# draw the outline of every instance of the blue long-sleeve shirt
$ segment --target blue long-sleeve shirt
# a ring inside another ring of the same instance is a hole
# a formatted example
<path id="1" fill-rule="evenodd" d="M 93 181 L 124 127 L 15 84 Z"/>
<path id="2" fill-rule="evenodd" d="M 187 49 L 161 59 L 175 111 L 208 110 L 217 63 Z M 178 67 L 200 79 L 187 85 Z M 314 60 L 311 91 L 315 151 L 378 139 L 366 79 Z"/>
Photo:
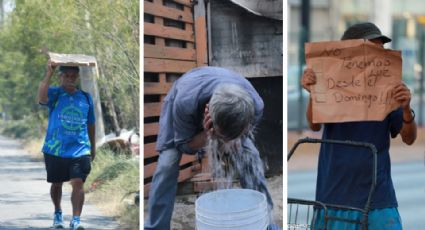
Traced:
<path id="1" fill-rule="evenodd" d="M 232 71 L 218 67 L 201 67 L 193 69 L 185 74 L 175 82 L 164 100 L 160 116 L 160 128 L 156 145 L 157 151 L 161 151 L 171 148 L 176 148 L 181 152 L 190 153 L 194 153 L 199 150 L 194 150 L 187 147 L 186 143 L 190 141 L 194 136 L 203 130 L 203 118 L 205 106 L 209 101 L 216 87 L 222 84 L 235 84 L 245 89 L 252 98 L 255 106 L 255 123 L 259 122 L 262 115 L 264 105 L 261 98 L 249 81 L 242 76 Z"/>

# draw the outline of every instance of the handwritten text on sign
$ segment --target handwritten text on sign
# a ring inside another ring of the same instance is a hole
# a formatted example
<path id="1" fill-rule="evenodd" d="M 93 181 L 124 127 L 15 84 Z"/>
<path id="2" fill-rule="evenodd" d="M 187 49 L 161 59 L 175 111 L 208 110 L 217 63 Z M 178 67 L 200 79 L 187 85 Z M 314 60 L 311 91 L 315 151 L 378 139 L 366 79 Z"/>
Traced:
<path id="1" fill-rule="evenodd" d="M 355 40 L 322 42 L 306 43 L 305 46 L 307 66 L 313 69 L 316 76 L 317 82 L 312 89 L 311 92 L 313 107 L 313 123 L 324 123 L 373 120 L 378 121 L 382 120 L 392 111 L 396 109 L 400 106 L 393 98 L 392 90 L 395 85 L 401 82 L 401 72 L 402 60 L 400 51 L 390 50 L 383 48 L 363 39 Z"/>

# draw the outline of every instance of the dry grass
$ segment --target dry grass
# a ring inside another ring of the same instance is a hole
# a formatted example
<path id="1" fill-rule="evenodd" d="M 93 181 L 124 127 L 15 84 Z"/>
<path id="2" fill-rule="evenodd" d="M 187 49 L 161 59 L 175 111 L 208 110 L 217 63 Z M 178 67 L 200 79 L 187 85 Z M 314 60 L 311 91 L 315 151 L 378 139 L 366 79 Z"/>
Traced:
<path id="1" fill-rule="evenodd" d="M 44 159 L 42 154 L 41 151 L 44 141 L 44 139 L 32 139 L 30 140 L 20 140 L 20 141 L 23 145 L 24 149 L 32 156 L 30 157 L 40 160 Z"/>
<path id="2" fill-rule="evenodd" d="M 92 170 L 85 184 L 86 186 L 86 190 L 89 191 L 87 198 L 94 203 L 107 215 L 117 217 L 123 227 L 131 229 L 139 229 L 139 207 L 134 204 L 134 198 L 135 192 L 139 191 L 139 166 L 138 159 L 129 158 L 122 155 L 117 155 L 108 150 L 100 149 L 97 153 L 96 159 L 92 165 Z"/>

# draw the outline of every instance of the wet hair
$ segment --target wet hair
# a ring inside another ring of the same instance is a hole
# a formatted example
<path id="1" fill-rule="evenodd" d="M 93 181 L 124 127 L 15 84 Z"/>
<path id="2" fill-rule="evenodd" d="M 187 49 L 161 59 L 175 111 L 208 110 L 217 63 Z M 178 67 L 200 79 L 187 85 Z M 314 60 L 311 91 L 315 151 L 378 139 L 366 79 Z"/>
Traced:
<path id="1" fill-rule="evenodd" d="M 218 129 L 221 135 L 230 140 L 234 139 L 243 134 L 244 131 L 248 131 L 253 122 L 255 114 L 254 107 L 254 103 L 252 97 L 244 89 L 237 85 L 231 84 L 223 84 L 218 86 L 217 86 L 209 102 L 209 111 L 213 124 L 214 129 Z"/>

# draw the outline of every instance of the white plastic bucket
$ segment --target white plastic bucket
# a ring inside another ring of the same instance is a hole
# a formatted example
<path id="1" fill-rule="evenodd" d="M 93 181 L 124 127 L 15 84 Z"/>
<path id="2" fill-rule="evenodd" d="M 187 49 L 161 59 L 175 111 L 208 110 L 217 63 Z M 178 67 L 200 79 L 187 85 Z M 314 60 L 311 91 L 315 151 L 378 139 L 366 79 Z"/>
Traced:
<path id="1" fill-rule="evenodd" d="M 208 193 L 201 196 L 195 201 L 196 221 L 197 230 L 262 230 L 267 229 L 269 222 L 268 207 L 265 195 L 257 191 L 248 189 L 225 189 Z"/>

